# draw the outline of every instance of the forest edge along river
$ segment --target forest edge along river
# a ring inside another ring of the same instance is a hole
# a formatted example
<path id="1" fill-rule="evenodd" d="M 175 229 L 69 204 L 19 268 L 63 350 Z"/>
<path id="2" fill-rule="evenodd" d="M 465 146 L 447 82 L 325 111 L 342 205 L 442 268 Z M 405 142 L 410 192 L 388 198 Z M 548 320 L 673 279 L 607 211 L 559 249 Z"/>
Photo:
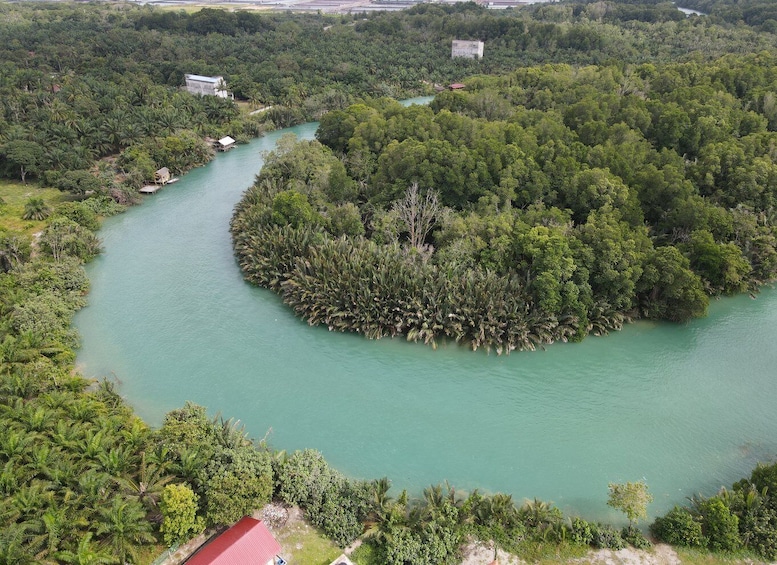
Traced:
<path id="1" fill-rule="evenodd" d="M 394 486 L 415 491 L 446 480 L 457 489 L 512 493 L 516 500 L 537 497 L 589 519 L 619 522 L 622 517 L 606 506 L 608 482 L 646 480 L 655 498 L 648 511 L 653 518 L 698 492 L 709 494 L 747 474 L 758 460 L 771 460 L 777 450 L 777 419 L 772 417 L 777 394 L 774 382 L 777 364 L 777 292 L 766 288 L 755 301 L 744 295 L 713 302 L 708 318 L 681 325 L 640 321 L 608 336 L 500 357 L 445 343 L 436 350 L 400 339 L 371 341 L 359 335 L 335 333 L 299 321 L 274 293 L 245 283 L 233 255 L 228 227 L 233 208 L 262 165 L 262 157 L 286 132 L 311 140 L 318 124 L 311 123 L 275 132 L 219 156 L 125 214 L 106 220 L 100 232 L 105 252 L 87 267 L 91 283 L 90 303 L 75 318 L 83 343 L 77 360 L 85 376 L 115 378 L 120 391 L 144 419 L 157 426 L 165 413 L 189 400 L 207 407 L 210 414 L 239 419 L 254 438 L 268 434 L 271 446 L 289 451 L 310 447 L 320 450 L 331 464 L 352 477 L 390 477 Z"/>

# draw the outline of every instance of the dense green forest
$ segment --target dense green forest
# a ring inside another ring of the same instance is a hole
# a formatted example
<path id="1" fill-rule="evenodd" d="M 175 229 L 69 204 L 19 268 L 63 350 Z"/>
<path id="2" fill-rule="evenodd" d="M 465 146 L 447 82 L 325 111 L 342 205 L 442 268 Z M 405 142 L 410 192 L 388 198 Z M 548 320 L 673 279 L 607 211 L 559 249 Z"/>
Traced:
<path id="1" fill-rule="evenodd" d="M 712 21 L 719 21 L 734 24 L 743 23 L 761 30 L 773 33 L 777 30 L 777 6 L 768 0 L 743 0 L 735 2 L 723 0 L 684 0 L 678 4 L 684 7 L 690 8 L 708 15 Z"/>
<path id="2" fill-rule="evenodd" d="M 454 6 L 420 5 L 407 12 L 334 17 L 315 15 L 261 14 L 205 9 L 193 14 L 122 4 L 92 6 L 60 4 L 0 4 L 0 98 L 3 110 L 0 120 L 0 173 L 10 178 L 39 179 L 53 186 L 84 192 L 83 172 L 99 162 L 106 173 L 101 182 L 117 184 L 110 190 L 130 201 L 134 190 L 157 168 L 165 166 L 178 173 L 209 158 L 196 137 L 230 134 L 242 141 L 274 126 L 286 126 L 320 117 L 324 112 L 344 108 L 363 96 L 400 96 L 425 92 L 476 73 L 508 72 L 519 66 L 550 62 L 600 64 L 617 61 L 619 65 L 688 57 L 711 59 L 727 53 L 756 52 L 773 48 L 774 35 L 746 27 L 721 26 L 703 18 L 686 19 L 668 3 L 638 5 L 601 2 L 587 5 L 539 5 L 508 13 L 494 13 L 468 3 Z M 197 98 L 178 91 L 185 73 L 223 75 L 236 98 L 273 107 L 256 117 L 238 113 L 230 102 L 210 97 Z M 479 38 L 486 42 L 486 56 L 480 61 L 450 59 L 451 38 Z"/>
<path id="3" fill-rule="evenodd" d="M 291 258 L 302 243 L 321 246 L 311 260 L 329 268 L 338 256 L 352 277 L 378 263 L 385 288 L 437 276 L 439 297 L 454 290 L 476 298 L 471 309 L 496 308 L 484 290 L 515 289 L 514 315 L 529 314 L 551 324 L 532 343 L 616 327 L 626 314 L 683 319 L 703 312 L 709 293 L 744 291 L 774 277 L 773 226 L 774 32 L 761 22 L 739 24 L 723 17 L 685 19 L 668 2 L 537 5 L 497 14 L 468 3 L 451 7 L 422 5 L 403 13 L 338 16 L 237 13 L 208 9 L 192 14 L 124 4 L 0 4 L 0 174 L 14 182 L 0 182 L 0 533 L 0 563 L 141 563 L 208 527 L 228 524 L 270 500 L 301 505 L 311 523 L 341 545 L 366 534 L 358 563 L 455 563 L 462 540 L 481 539 L 531 558 L 543 553 L 648 544 L 638 530 L 587 523 L 538 500 L 517 505 L 509 495 L 460 494 L 448 486 L 431 486 L 417 500 L 404 493 L 389 497 L 388 480 L 351 480 L 331 468 L 314 450 L 287 455 L 251 439 L 229 419 L 208 417 L 204 408 L 190 404 L 168 414 L 160 430 L 151 429 L 126 405 L 111 382 L 89 382 L 73 368 L 79 338 L 70 325 L 74 312 L 85 305 L 89 284 L 81 265 L 100 253 L 99 222 L 137 199 L 136 189 L 162 165 L 181 173 L 212 157 L 202 138 L 229 134 L 244 140 L 275 127 L 324 116 L 319 143 L 282 145 L 242 208 L 256 205 L 244 227 L 264 226 Z M 654 536 L 680 545 L 752 552 L 774 560 L 777 535 L 775 466 L 762 466 L 730 490 L 673 511 L 653 525 Z M 274 108 L 251 117 L 230 101 L 195 97 L 179 90 L 186 72 L 223 75 L 239 100 Z M 435 196 L 440 212 L 432 223 L 404 229 L 398 201 L 412 203 L 412 181 L 418 181 L 417 199 Z M 370 98 L 424 93 L 453 81 L 466 80 L 469 92 L 440 95 L 432 107 L 403 110 L 390 100 Z M 484 38 L 487 56 L 481 61 L 450 60 L 451 38 Z M 414 339 L 434 339 L 440 329 L 419 325 Z M 409 328 L 389 323 L 376 333 L 405 332 Z M 307 290 L 298 285 L 295 301 L 303 305 Z M 21 204 L 10 197 L 31 193 Z"/>
<path id="4" fill-rule="evenodd" d="M 773 56 L 766 53 L 745 57 L 725 57 L 711 63 L 646 64 L 623 70 L 616 66 L 530 66 L 500 77 L 477 76 L 467 81 L 467 91 L 439 94 L 430 107 L 403 107 L 383 99 L 324 115 L 315 142 L 281 146 L 269 160 L 236 212 L 232 227 L 237 254 L 249 279 L 278 292 L 308 322 L 376 337 L 399 335 L 431 343 L 443 337 L 503 352 L 618 329 L 625 318 L 644 317 L 682 321 L 705 314 L 709 296 L 753 290 L 777 275 L 777 241 L 772 213 L 777 195 L 777 170 L 773 161 L 777 120 L 770 105 L 776 86 Z"/>

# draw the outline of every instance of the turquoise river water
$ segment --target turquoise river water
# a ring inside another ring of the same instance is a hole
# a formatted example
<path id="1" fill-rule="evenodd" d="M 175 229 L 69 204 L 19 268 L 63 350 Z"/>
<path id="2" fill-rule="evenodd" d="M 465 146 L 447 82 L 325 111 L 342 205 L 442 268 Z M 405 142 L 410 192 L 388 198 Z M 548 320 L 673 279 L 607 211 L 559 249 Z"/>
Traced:
<path id="1" fill-rule="evenodd" d="M 233 208 L 262 165 L 262 153 L 271 149 L 285 129 L 221 155 L 126 213 L 106 221 L 100 232 L 106 251 L 87 268 L 92 284 L 89 304 L 75 319 L 84 342 L 77 361 L 86 376 L 116 378 L 122 394 L 151 424 L 160 425 L 164 413 L 190 400 L 208 407 L 209 412 L 239 419 L 255 438 L 270 432 L 269 443 L 279 449 L 317 448 L 335 466 L 350 476 L 369 478 L 388 476 L 396 486 L 419 492 L 423 487 L 447 480 L 459 489 L 510 492 L 517 499 L 538 497 L 591 519 L 620 520 L 606 505 L 607 483 L 646 479 L 655 498 L 649 512 L 653 517 L 698 492 L 709 494 L 743 476 L 758 460 L 771 460 L 777 453 L 777 291 L 766 289 L 755 301 L 745 296 L 713 302 L 708 317 L 685 325 L 639 322 L 606 337 L 500 357 L 449 345 L 435 349 L 401 340 L 371 340 L 312 327 L 294 317 L 274 293 L 245 284 L 232 254 L 228 225 Z M 312 138 L 316 123 L 290 129 L 301 138 Z"/>

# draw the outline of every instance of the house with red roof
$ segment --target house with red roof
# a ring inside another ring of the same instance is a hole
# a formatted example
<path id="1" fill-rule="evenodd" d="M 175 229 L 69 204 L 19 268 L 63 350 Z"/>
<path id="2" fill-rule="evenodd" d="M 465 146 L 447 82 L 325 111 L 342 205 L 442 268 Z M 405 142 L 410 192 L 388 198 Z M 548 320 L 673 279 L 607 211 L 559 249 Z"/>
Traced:
<path id="1" fill-rule="evenodd" d="M 246 516 L 221 534 L 205 544 L 185 562 L 185 565 L 281 565 L 286 562 L 280 557 L 281 547 L 262 521 Z"/>

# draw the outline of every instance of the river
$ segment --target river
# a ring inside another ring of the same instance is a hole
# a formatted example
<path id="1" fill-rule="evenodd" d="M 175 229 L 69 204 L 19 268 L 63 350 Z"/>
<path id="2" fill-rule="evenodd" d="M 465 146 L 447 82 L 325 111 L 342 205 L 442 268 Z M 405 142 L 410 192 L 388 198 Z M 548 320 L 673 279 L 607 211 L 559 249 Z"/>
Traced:
<path id="1" fill-rule="evenodd" d="M 712 302 L 709 317 L 685 325 L 639 322 L 609 336 L 500 357 L 445 344 L 437 350 L 398 339 L 374 341 L 311 327 L 294 317 L 274 293 L 245 284 L 232 255 L 228 226 L 233 207 L 261 167 L 263 154 L 286 132 L 311 139 L 317 124 L 307 124 L 268 135 L 219 156 L 124 214 L 107 220 L 99 233 L 106 251 L 87 267 L 92 286 L 88 304 L 74 321 L 83 338 L 77 362 L 86 376 L 116 378 L 125 397 L 147 421 L 158 426 L 166 412 L 190 400 L 208 407 L 209 412 L 239 419 L 254 437 L 268 436 L 274 448 L 293 450 L 313 446 L 346 475 L 368 478 L 388 476 L 396 486 L 419 492 L 423 487 L 447 480 L 459 489 L 510 492 L 519 500 L 536 496 L 591 519 L 620 520 L 606 505 L 607 483 L 646 479 L 655 498 L 649 513 L 654 517 L 699 491 L 709 494 L 748 473 L 753 464 L 777 454 L 777 347 L 777 291 L 765 290 L 756 301 L 744 296 Z"/>

